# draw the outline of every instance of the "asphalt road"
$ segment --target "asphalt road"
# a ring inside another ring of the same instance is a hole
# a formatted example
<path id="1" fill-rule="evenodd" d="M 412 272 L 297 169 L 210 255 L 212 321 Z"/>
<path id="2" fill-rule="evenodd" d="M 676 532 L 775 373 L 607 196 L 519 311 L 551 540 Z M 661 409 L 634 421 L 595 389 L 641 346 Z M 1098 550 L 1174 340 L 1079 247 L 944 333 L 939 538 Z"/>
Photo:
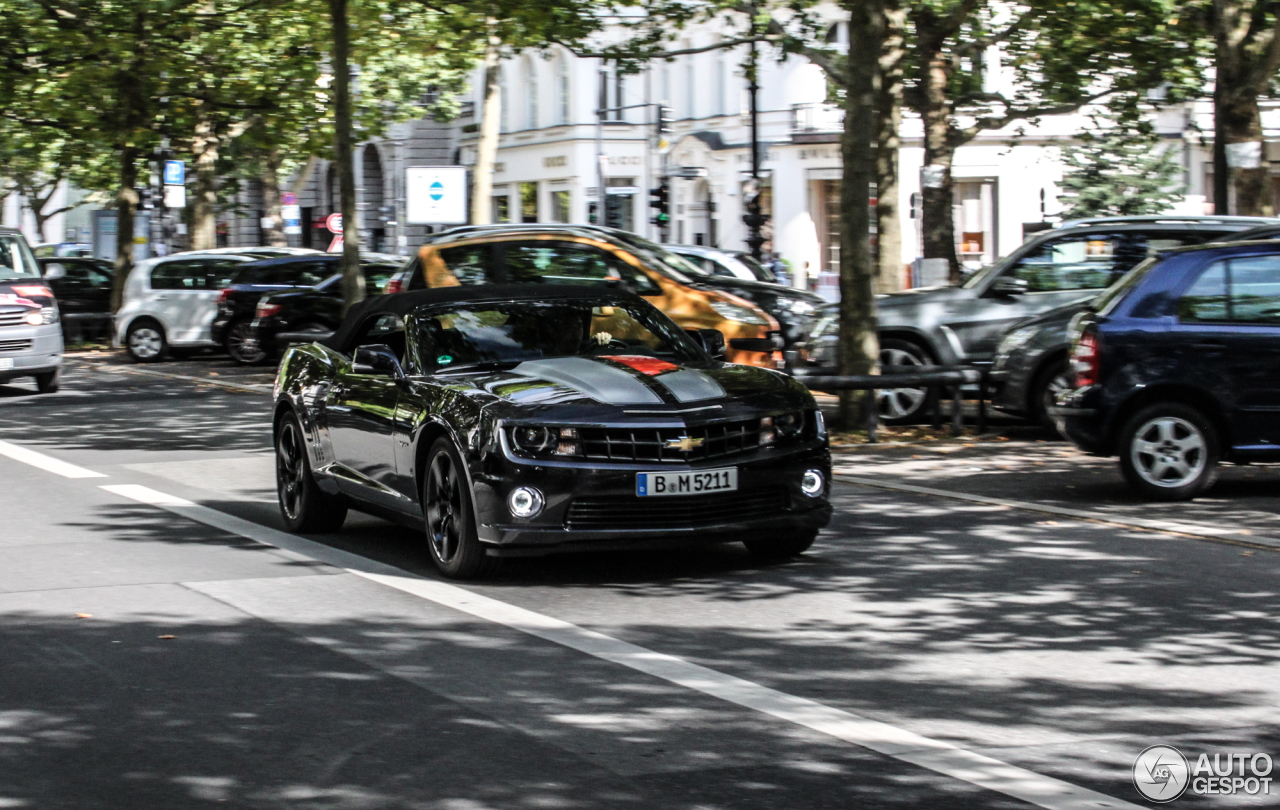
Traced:
<path id="1" fill-rule="evenodd" d="M 416 533 L 356 514 L 339 536 L 296 537 L 282 533 L 274 501 L 267 373 L 205 359 L 150 368 L 219 385 L 141 373 L 106 357 L 71 360 L 61 394 L 40 397 L 19 383 L 0 391 L 0 808 L 522 808 L 1067 808 L 1144 806 L 1130 780 L 1134 757 L 1149 745 L 1167 742 L 1187 752 L 1268 752 L 1280 760 L 1280 556 L 1265 543 L 1279 513 L 1271 468 L 1232 469 L 1205 501 L 1155 510 L 1127 496 L 1112 463 L 1075 456 L 1065 443 L 1026 440 L 873 447 L 842 454 L 836 468 L 874 485 L 838 483 L 836 519 L 809 554 L 792 563 L 760 566 L 734 545 L 687 553 L 581 555 L 512 561 L 495 580 L 458 587 L 433 576 Z M 1227 542 L 1139 529 L 1144 518 L 1231 529 Z M 1274 796 L 1186 797 L 1177 806 L 1272 806 Z M 1106 521 L 1035 510 L 1097 511 Z"/>

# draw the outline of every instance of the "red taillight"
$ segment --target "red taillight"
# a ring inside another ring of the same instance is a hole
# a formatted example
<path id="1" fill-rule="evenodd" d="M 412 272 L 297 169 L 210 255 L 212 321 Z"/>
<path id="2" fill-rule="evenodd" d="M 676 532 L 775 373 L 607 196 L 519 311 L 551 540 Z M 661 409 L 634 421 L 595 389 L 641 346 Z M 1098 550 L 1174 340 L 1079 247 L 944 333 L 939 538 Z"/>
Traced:
<path id="1" fill-rule="evenodd" d="M 19 286 L 14 286 L 10 288 L 14 294 L 24 297 L 53 297 L 53 293 L 47 286 L 39 285 L 21 285 Z"/>
<path id="2" fill-rule="evenodd" d="M 256 309 L 255 318 L 269 318 L 279 313 L 283 309 L 282 305 L 265 303 L 259 303 Z"/>
<path id="3" fill-rule="evenodd" d="M 1071 368 L 1075 377 L 1075 384 L 1077 388 L 1093 385 L 1098 383 L 1100 358 L 1098 340 L 1096 334 L 1092 332 L 1083 332 L 1073 349 L 1071 360 Z"/>
<path id="4" fill-rule="evenodd" d="M 228 299 L 231 291 L 230 288 L 224 288 L 220 290 L 219 295 L 216 303 L 220 306 L 225 303 Z"/>
<path id="5" fill-rule="evenodd" d="M 385 294 L 391 294 L 403 292 L 403 282 L 397 278 L 393 278 L 388 281 L 385 290 Z"/>

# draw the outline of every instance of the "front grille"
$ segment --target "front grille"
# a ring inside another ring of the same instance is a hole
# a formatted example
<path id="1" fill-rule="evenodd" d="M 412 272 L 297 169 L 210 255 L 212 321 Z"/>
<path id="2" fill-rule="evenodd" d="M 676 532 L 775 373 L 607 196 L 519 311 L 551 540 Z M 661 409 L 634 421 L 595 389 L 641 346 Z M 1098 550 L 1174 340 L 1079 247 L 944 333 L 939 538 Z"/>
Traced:
<path id="1" fill-rule="evenodd" d="M 620 461 L 646 461 L 676 463 L 714 459 L 757 449 L 759 445 L 760 419 L 680 428 L 578 428 L 581 457 L 592 459 Z M 696 446 L 688 450 L 671 445 L 687 438 Z"/>
<path id="2" fill-rule="evenodd" d="M 31 349 L 33 341 L 29 339 L 23 340 L 8 340 L 0 341 L 0 352 L 12 352 L 25 351 Z"/>
<path id="3" fill-rule="evenodd" d="M 762 491 L 738 492 L 696 496 L 646 497 L 592 497 L 576 498 L 570 503 L 565 526 L 570 529 L 656 529 L 690 527 L 773 517 L 782 513 L 787 505 L 787 494 L 782 488 Z"/>
<path id="4" fill-rule="evenodd" d="M 0 312 L 0 327 L 28 325 L 25 320 L 27 313 L 31 310 L 22 310 L 17 312 Z"/>

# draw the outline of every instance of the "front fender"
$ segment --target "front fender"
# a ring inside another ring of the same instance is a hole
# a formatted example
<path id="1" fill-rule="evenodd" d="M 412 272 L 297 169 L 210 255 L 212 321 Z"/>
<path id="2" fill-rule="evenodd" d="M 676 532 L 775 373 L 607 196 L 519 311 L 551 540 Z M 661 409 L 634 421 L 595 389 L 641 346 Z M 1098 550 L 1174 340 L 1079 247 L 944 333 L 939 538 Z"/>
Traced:
<path id="1" fill-rule="evenodd" d="M 292 410 L 302 425 L 312 468 L 323 488 L 329 489 L 324 471 L 335 460 L 329 434 L 325 406 L 327 395 L 337 370 L 334 352 L 316 344 L 292 347 L 286 351 L 278 369 L 274 387 L 275 405 L 275 428 L 287 410 Z"/>

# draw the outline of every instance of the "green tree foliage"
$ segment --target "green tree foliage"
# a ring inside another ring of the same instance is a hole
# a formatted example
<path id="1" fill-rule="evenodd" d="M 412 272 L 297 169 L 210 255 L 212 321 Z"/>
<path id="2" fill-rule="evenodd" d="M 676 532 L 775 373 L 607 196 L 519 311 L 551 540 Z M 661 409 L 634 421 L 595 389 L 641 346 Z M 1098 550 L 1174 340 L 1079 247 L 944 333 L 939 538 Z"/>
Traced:
<path id="1" fill-rule="evenodd" d="M 1181 189 L 1177 182 L 1181 170 L 1176 149 L 1161 149 L 1161 140 L 1147 121 L 1135 121 L 1109 116 L 1094 119 L 1094 127 L 1080 134 L 1078 144 L 1062 149 L 1062 160 L 1067 166 L 1062 183 L 1062 197 L 1067 205 L 1062 215 L 1064 219 L 1090 217 L 1159 214 L 1181 199 Z"/>

